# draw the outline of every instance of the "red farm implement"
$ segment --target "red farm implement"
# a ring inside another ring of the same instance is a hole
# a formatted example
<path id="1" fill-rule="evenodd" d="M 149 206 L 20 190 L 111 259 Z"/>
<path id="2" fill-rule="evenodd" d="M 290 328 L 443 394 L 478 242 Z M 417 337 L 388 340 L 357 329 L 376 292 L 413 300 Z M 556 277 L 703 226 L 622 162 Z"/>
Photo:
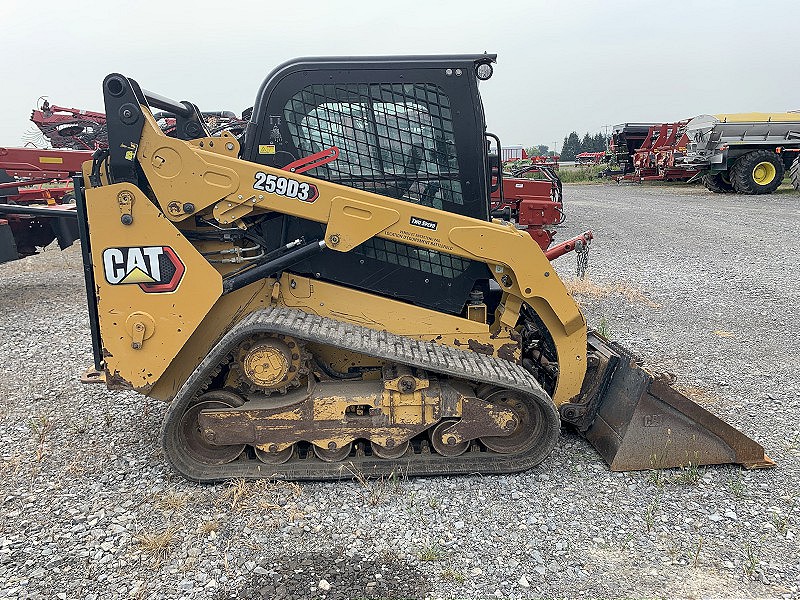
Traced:
<path id="1" fill-rule="evenodd" d="M 596 165 L 600 163 L 604 158 L 607 154 L 604 152 L 583 152 L 576 155 L 575 159 L 576 165 Z"/>
<path id="2" fill-rule="evenodd" d="M 91 158 L 92 153 L 87 151 L 28 148 L 0 148 L 0 263 L 35 254 L 38 247 L 44 247 L 56 240 L 62 249 L 68 247 L 78 238 L 76 214 L 74 208 L 70 175 L 79 171 L 83 162 Z"/>
<path id="3" fill-rule="evenodd" d="M 44 99 L 40 106 L 32 112 L 30 119 L 53 148 L 62 148 L 82 150 L 94 150 L 98 148 L 107 146 L 106 116 L 102 113 L 52 105 Z"/>
<path id="4" fill-rule="evenodd" d="M 491 213 L 493 217 L 501 218 L 514 223 L 520 229 L 526 230 L 545 252 L 548 259 L 552 260 L 570 251 L 586 249 L 592 237 L 591 231 L 550 248 L 557 232 L 554 227 L 564 222 L 562 182 L 552 167 L 533 163 L 515 169 L 503 175 L 501 185 L 497 185 L 491 196 Z"/>
<path id="5" fill-rule="evenodd" d="M 71 175 L 80 171 L 82 163 L 91 158 L 93 150 L 107 146 L 106 116 L 100 113 L 52 105 L 45 100 L 31 113 L 31 121 L 38 127 L 37 141 L 49 144 L 54 148 L 45 149 L 34 147 L 0 148 L 0 263 L 36 254 L 38 248 L 47 246 L 55 240 L 63 250 L 78 239 L 76 212 L 73 204 Z"/>
<path id="6" fill-rule="evenodd" d="M 687 181 L 697 174 L 697 169 L 680 164 L 679 159 L 685 156 L 688 139 L 686 133 L 686 125 L 688 120 L 651 126 L 640 147 L 632 155 L 633 172 L 616 176 L 617 181 Z"/>

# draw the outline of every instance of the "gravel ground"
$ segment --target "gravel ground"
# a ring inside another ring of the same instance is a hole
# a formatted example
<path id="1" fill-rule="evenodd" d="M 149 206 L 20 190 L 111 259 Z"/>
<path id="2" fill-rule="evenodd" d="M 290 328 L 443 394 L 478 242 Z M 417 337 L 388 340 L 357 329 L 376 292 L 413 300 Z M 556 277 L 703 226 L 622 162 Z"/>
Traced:
<path id="1" fill-rule="evenodd" d="M 568 221 L 563 236 L 594 227 L 589 279 L 579 287 L 589 321 L 644 358 L 649 367 L 678 374 L 678 383 L 707 407 L 762 443 L 779 468 L 751 473 L 731 466 L 682 471 L 612 474 L 591 447 L 579 437 L 566 431 L 552 456 L 535 470 L 512 476 L 292 484 L 267 482 L 196 486 L 176 478 L 166 469 L 156 436 L 166 406 L 134 394 L 109 392 L 100 386 L 81 386 L 76 377 L 92 361 L 78 251 L 53 251 L 0 267 L 0 361 L 5 375 L 0 379 L 0 598 L 110 599 L 115 598 L 342 598 L 717 597 L 800 597 L 800 425 L 797 324 L 800 199 L 792 194 L 760 198 L 711 195 L 700 189 L 594 185 L 565 187 Z M 575 260 L 565 256 L 557 266 L 563 277 L 571 278 Z"/>

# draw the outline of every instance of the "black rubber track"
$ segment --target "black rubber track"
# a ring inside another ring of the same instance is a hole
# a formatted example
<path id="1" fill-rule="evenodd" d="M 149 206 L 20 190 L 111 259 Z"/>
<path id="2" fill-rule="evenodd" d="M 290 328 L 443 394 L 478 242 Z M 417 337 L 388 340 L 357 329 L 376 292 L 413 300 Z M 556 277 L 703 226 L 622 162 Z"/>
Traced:
<path id="1" fill-rule="evenodd" d="M 177 473 L 192 481 L 213 482 L 239 478 L 274 478 L 296 480 L 326 480 L 351 479 L 355 472 L 367 476 L 415 476 L 508 473 L 529 469 L 543 461 L 553 449 L 560 433 L 560 420 L 558 412 L 550 397 L 529 372 L 519 365 L 497 358 L 431 342 L 417 340 L 330 319 L 284 307 L 272 307 L 249 314 L 222 338 L 183 385 L 168 409 L 162 428 L 161 436 L 166 460 Z M 206 389 L 211 379 L 236 346 L 249 336 L 261 332 L 274 332 L 317 343 L 330 345 L 474 383 L 488 383 L 519 392 L 544 425 L 541 443 L 526 451 L 516 454 L 500 454 L 489 451 L 476 442 L 460 457 L 446 457 L 418 448 L 399 459 L 386 460 L 356 452 L 340 463 L 324 463 L 309 452 L 302 457 L 297 453 L 286 463 L 277 466 L 263 463 L 246 451 L 236 461 L 220 466 L 209 465 L 196 461 L 183 450 L 178 433 L 182 414 Z"/>
<path id="2" fill-rule="evenodd" d="M 717 193 L 734 193 L 733 185 L 729 182 L 725 181 L 725 174 L 720 172 L 708 173 L 702 177 L 702 184 L 710 191 Z"/>
<path id="3" fill-rule="evenodd" d="M 782 159 L 774 152 L 767 150 L 758 150 L 748 153 L 737 159 L 730 171 L 732 184 L 737 193 L 752 195 L 769 194 L 774 192 L 781 183 L 785 172 L 785 168 Z M 773 164 L 776 170 L 775 178 L 768 185 L 760 185 L 752 177 L 754 167 L 761 162 L 769 162 Z"/>

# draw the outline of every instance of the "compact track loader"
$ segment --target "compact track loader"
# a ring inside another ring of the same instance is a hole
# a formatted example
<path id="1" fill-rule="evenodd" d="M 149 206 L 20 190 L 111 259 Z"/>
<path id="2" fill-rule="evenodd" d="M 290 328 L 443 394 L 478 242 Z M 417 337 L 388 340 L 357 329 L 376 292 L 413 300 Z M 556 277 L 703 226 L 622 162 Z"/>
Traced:
<path id="1" fill-rule="evenodd" d="M 259 477 L 332 480 L 356 469 L 368 475 L 400 472 L 410 475 L 504 473 L 528 469 L 545 459 L 556 444 L 563 421 L 583 432 L 615 470 L 736 462 L 751 468 L 772 465 L 761 447 L 637 366 L 630 354 L 587 329 L 583 315 L 531 235 L 490 217 L 490 192 L 502 183 L 499 159 L 489 154 L 478 81 L 490 78 L 495 55 L 302 59 L 280 65 L 262 84 L 244 136 L 208 133 L 196 106 L 144 91 L 131 79 L 112 73 L 103 83 L 110 146 L 86 163 L 76 185 L 96 371 L 85 377 L 171 402 L 161 433 L 166 459 L 180 475 L 198 481 Z M 174 113 L 177 125 L 170 136 L 160 130 L 150 109 Z"/>

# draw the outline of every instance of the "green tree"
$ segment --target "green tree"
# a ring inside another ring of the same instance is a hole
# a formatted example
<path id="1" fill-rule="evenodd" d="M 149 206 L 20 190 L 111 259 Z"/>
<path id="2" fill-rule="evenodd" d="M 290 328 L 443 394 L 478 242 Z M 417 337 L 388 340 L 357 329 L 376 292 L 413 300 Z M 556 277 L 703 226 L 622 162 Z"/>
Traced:
<path id="1" fill-rule="evenodd" d="M 594 147 L 593 143 L 593 139 L 589 136 L 588 131 L 584 136 L 580 143 L 579 153 L 584 152 L 592 152 Z"/>
<path id="2" fill-rule="evenodd" d="M 526 153 L 530 156 L 549 156 L 554 154 L 547 145 L 534 145 L 526 149 Z"/>
<path id="3" fill-rule="evenodd" d="M 562 161 L 570 161 L 575 160 L 576 155 L 581 152 L 580 148 L 581 142 L 576 131 L 574 131 L 565 138 L 560 155 Z"/>
<path id="4" fill-rule="evenodd" d="M 598 132 L 593 138 L 594 146 L 594 152 L 602 152 L 606 151 L 607 147 L 607 141 L 606 137 L 602 132 Z"/>

